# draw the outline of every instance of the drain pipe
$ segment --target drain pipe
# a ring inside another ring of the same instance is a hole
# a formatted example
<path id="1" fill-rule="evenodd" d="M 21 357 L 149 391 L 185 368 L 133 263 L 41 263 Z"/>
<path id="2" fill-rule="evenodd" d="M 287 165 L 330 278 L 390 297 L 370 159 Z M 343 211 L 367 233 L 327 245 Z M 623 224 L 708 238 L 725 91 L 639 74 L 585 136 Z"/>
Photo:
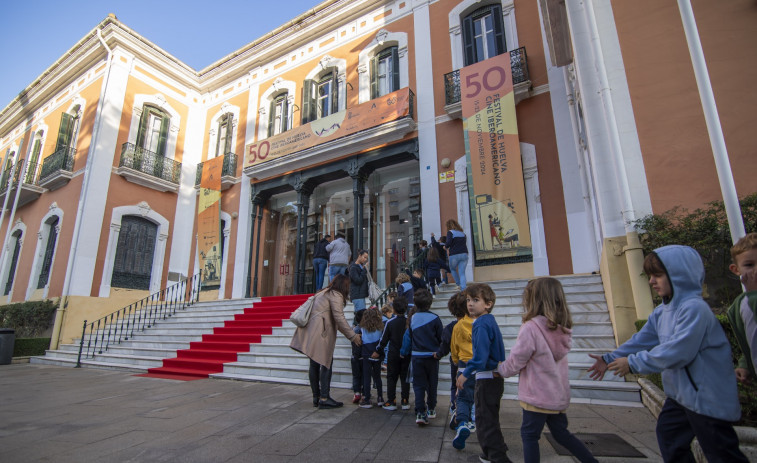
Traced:
<path id="1" fill-rule="evenodd" d="M 100 27 L 95 32 L 102 46 L 107 52 L 107 68 L 98 103 L 95 126 L 92 137 L 83 176 L 82 186 L 74 228 L 71 248 L 67 265 L 63 290 L 56 313 L 51 340 L 50 350 L 55 350 L 59 345 L 63 319 L 68 306 L 73 267 L 77 253 L 78 242 L 82 226 L 82 216 L 85 209 L 89 186 L 88 184 L 97 144 L 103 121 L 104 102 L 112 65 L 112 51 L 107 45 L 102 36 Z"/>
<path id="2" fill-rule="evenodd" d="M 746 234 L 740 206 L 726 147 L 718 112 L 694 15 L 690 0 L 678 0 L 680 12 L 702 105 L 722 194 L 733 244 Z"/>
<path id="3" fill-rule="evenodd" d="M 622 146 L 613 103 L 611 89 L 602 53 L 598 28 L 594 11 L 593 0 L 585 0 L 585 11 L 590 29 L 593 54 L 597 73 L 600 81 L 600 94 L 604 111 L 606 129 L 611 141 L 611 151 L 615 166 L 616 179 L 619 185 L 623 210 L 621 212 L 625 225 L 627 244 L 623 249 L 626 259 L 636 312 L 637 319 L 647 319 L 652 312 L 653 306 L 651 294 L 643 269 L 643 253 L 638 234 L 631 223 L 636 220 L 627 173 L 622 150 Z"/>

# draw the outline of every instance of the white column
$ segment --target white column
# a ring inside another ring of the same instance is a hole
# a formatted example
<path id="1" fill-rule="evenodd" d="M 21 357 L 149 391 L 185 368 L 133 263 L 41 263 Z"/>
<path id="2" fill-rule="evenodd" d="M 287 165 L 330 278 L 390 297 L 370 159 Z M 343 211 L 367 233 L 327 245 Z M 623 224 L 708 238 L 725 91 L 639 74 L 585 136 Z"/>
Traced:
<path id="1" fill-rule="evenodd" d="M 114 52 L 110 73 L 104 94 L 101 114 L 96 116 L 103 120 L 97 125 L 99 133 L 93 135 L 97 145 L 91 146 L 87 154 L 90 173 L 84 177 L 88 182 L 82 185 L 82 194 L 79 201 L 86 201 L 81 210 L 81 216 L 75 219 L 80 222 L 76 242 L 72 243 L 69 257 L 72 261 L 71 272 L 67 276 L 70 280 L 68 295 L 90 296 L 97 259 L 98 245 L 100 239 L 110 181 L 116 153 L 120 153 L 117 141 L 132 58 L 124 53 Z M 124 63 L 121 58 L 126 58 Z"/>
<path id="2" fill-rule="evenodd" d="M 430 240 L 430 232 L 441 232 L 440 215 L 440 206 L 438 198 L 438 169 L 436 143 L 436 133 L 432 63 L 431 29 L 428 0 L 414 0 L 413 5 L 414 30 L 415 42 L 415 67 L 417 87 L 414 91 L 416 92 L 416 101 L 418 128 L 420 176 L 422 193 L 421 198 L 423 233 L 424 239 Z"/>
<path id="3" fill-rule="evenodd" d="M 537 160 L 535 146 L 531 144 L 524 143 L 520 143 L 526 197 L 527 203 L 530 233 L 532 248 L 534 276 L 545 276 L 549 275 L 549 268 L 542 209 L 540 199 L 540 190 L 538 180 Z"/>
<path id="4" fill-rule="evenodd" d="M 472 236 L 471 223 L 469 219 L 470 215 L 470 206 L 468 186 L 466 157 L 464 156 L 455 161 L 455 184 L 457 211 L 458 221 L 462 227 L 467 239 L 468 257 L 468 261 L 466 269 L 466 280 L 470 282 L 474 281 L 473 273 L 474 261 L 474 250 Z"/>
<path id="5" fill-rule="evenodd" d="M 555 130 L 567 223 L 573 269 L 573 273 L 589 273 L 599 270 L 599 256 L 594 245 L 595 231 L 590 227 L 592 211 L 586 207 L 582 186 L 582 174 L 579 166 L 575 140 L 576 136 L 572 122 L 571 113 L 567 97 L 565 75 L 562 68 L 552 66 L 543 21 L 540 21 L 542 37 L 542 45 L 545 55 L 550 92 L 549 93 Z M 537 272 L 536 253 L 534 255 L 534 267 Z M 539 14 L 541 19 L 541 8 L 538 8 Z"/>
<path id="6" fill-rule="evenodd" d="M 193 229 L 197 215 L 196 209 L 197 193 L 195 186 L 197 165 L 202 159 L 202 148 L 205 135 L 206 108 L 190 105 L 187 120 L 181 171 L 181 176 L 172 230 L 172 240 L 169 259 L 169 278 L 167 282 L 169 286 L 185 277 L 189 277 L 190 253 L 193 243 Z M 191 93 L 187 98 L 201 98 L 201 94 Z"/>

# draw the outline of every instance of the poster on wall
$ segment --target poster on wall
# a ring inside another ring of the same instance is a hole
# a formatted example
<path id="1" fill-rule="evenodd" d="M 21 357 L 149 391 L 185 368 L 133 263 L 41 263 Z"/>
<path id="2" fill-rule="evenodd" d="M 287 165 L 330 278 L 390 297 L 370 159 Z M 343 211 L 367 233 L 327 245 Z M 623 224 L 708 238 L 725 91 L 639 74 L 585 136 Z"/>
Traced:
<path id="1" fill-rule="evenodd" d="M 462 112 L 468 176 L 472 236 L 476 265 L 503 264 L 533 261 L 525 191 L 515 109 L 513 85 L 509 53 L 505 53 L 481 62 L 462 68 L 460 72 Z"/>
<path id="2" fill-rule="evenodd" d="M 221 256 L 220 233 L 220 210 L 221 188 L 221 178 L 223 163 L 223 157 L 216 157 L 203 163 L 198 204 L 198 244 L 199 260 L 202 271 L 202 287 L 214 287 L 220 285 Z"/>
<path id="3" fill-rule="evenodd" d="M 245 168 L 269 161 L 374 127 L 412 115 L 412 91 L 407 87 L 383 96 L 291 129 L 279 134 L 245 146 Z"/>

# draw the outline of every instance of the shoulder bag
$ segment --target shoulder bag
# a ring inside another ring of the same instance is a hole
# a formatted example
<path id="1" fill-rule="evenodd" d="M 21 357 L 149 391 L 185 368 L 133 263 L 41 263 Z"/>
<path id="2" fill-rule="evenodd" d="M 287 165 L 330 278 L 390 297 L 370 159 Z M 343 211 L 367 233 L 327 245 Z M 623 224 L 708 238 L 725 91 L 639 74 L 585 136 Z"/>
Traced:
<path id="1" fill-rule="evenodd" d="M 315 298 L 319 293 L 316 293 L 308 298 L 305 302 L 292 313 L 290 317 L 290 321 L 298 327 L 303 328 L 307 326 L 311 313 Z"/>
<path id="2" fill-rule="evenodd" d="M 368 289 L 370 301 L 375 302 L 379 298 L 382 292 L 381 288 L 374 282 L 370 273 L 371 272 L 367 272 L 367 275 L 369 283 Z"/>

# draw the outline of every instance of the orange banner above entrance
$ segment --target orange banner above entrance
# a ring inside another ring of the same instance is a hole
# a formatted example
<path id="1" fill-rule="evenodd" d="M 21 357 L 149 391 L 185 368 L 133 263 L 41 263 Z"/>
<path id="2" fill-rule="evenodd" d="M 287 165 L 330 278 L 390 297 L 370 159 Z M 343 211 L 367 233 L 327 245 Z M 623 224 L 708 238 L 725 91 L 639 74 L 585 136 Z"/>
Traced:
<path id="1" fill-rule="evenodd" d="M 260 141 L 246 145 L 245 150 L 245 167 L 249 167 L 309 148 L 389 122 L 411 115 L 411 106 L 412 92 L 408 87 L 399 90 L 348 109 L 341 111 Z"/>

